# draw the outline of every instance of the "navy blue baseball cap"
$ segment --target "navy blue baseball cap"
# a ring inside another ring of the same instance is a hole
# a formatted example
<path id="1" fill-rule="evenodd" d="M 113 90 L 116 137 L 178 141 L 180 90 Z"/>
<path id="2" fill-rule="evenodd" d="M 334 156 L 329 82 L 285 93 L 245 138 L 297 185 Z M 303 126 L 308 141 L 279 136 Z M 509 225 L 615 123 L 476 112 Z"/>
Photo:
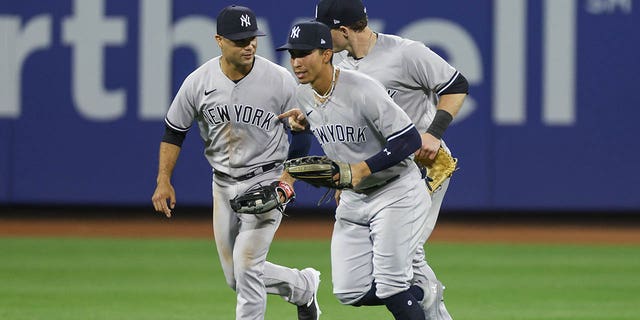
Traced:
<path id="1" fill-rule="evenodd" d="M 256 36 L 264 36 L 265 34 L 258 29 L 256 17 L 252 10 L 246 7 L 234 5 L 230 5 L 221 10 L 217 18 L 217 34 L 231 40 L 238 40 L 255 37 Z"/>
<path id="2" fill-rule="evenodd" d="M 316 7 L 316 20 L 321 22 L 332 28 L 336 28 L 340 26 L 348 26 L 367 17 L 365 6 L 361 0 L 320 0 Z"/>
<path id="3" fill-rule="evenodd" d="M 317 21 L 309 21 L 296 24 L 291 28 L 287 42 L 287 43 L 276 49 L 277 51 L 290 50 L 311 50 L 320 48 L 321 49 L 333 49 L 331 33 L 327 25 Z"/>

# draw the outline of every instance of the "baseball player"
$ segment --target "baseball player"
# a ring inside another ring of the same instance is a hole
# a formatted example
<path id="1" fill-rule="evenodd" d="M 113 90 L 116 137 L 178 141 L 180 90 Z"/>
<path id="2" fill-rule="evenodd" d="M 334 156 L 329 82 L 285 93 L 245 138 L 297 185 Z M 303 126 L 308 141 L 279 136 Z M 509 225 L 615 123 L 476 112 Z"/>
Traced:
<path id="1" fill-rule="evenodd" d="M 415 155 L 417 159 L 434 159 L 440 147 L 450 153 L 442 138 L 445 131 L 460 109 L 468 92 L 468 83 L 462 74 L 422 43 L 387 34 L 377 33 L 368 27 L 366 10 L 361 0 L 319 0 L 316 9 L 316 18 L 330 27 L 335 51 L 346 51 L 346 55 L 339 65 L 341 69 L 356 70 L 368 75 L 381 82 L 391 97 L 410 117 L 421 135 L 422 145 Z M 424 290 L 434 292 L 438 302 L 426 310 L 428 319 L 451 319 L 442 299 L 443 287 L 426 261 L 423 247 L 421 245 L 414 261 L 415 280 Z M 443 199 L 449 184 L 448 178 L 439 189 L 432 193 L 432 203 L 427 213 L 428 222 L 424 238 L 425 243 L 435 226 Z"/>
<path id="2" fill-rule="evenodd" d="M 361 194 L 345 188 L 336 210 L 331 249 L 333 292 L 341 303 L 354 306 L 373 305 L 385 305 L 396 319 L 426 319 L 419 302 L 424 299 L 422 290 L 410 283 L 412 276 L 412 259 L 423 242 L 422 235 L 428 219 L 424 213 L 432 203 L 420 172 L 413 160 L 413 154 L 420 146 L 420 136 L 410 118 L 394 103 L 380 83 L 362 73 L 334 68 L 332 64 L 333 47 L 329 27 L 319 22 L 313 21 L 295 24 L 290 32 L 287 43 L 277 49 L 289 51 L 294 72 L 301 85 L 296 90 L 296 100 L 300 110 L 290 110 L 279 117 L 305 117 L 309 127 L 330 159 L 351 164 L 352 185 L 366 184 L 372 187 Z"/>
<path id="3" fill-rule="evenodd" d="M 299 270 L 277 265 L 266 261 L 268 251 L 283 214 L 275 209 L 263 214 L 238 214 L 232 210 L 229 200 L 255 186 L 266 185 L 282 179 L 292 185 L 293 180 L 282 173 L 289 145 L 284 123 L 277 116 L 292 105 L 296 82 L 287 70 L 256 55 L 257 37 L 265 35 L 258 29 L 255 14 L 248 8 L 240 6 L 227 6 L 217 16 L 217 32 L 215 39 L 222 53 L 199 67 L 186 78 L 174 99 L 165 118 L 166 130 L 160 146 L 159 169 L 156 188 L 152 198 L 155 210 L 170 218 L 176 202 L 175 192 L 170 180 L 185 136 L 195 120 L 205 144 L 204 154 L 213 168 L 213 225 L 217 250 L 227 283 L 237 293 L 236 319 L 265 319 L 266 293 L 280 295 L 287 301 L 298 306 L 298 320 L 317 320 L 320 313 L 316 299 L 320 273 L 312 268 Z"/>

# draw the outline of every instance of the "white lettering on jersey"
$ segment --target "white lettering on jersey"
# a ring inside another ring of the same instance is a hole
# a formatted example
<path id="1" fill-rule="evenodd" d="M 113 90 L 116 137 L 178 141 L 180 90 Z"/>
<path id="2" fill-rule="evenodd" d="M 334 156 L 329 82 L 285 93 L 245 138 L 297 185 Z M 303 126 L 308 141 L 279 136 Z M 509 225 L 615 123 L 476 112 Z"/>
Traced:
<path id="1" fill-rule="evenodd" d="M 266 112 L 266 116 L 263 120 L 262 118 L 265 112 L 264 110 L 247 105 L 234 105 L 234 107 L 236 118 L 236 122 L 248 124 L 256 126 L 268 131 L 270 127 L 271 120 L 275 117 L 275 114 L 271 112 Z"/>
<path id="2" fill-rule="evenodd" d="M 220 124 L 224 122 L 229 122 L 230 120 L 229 111 L 227 105 L 219 105 L 206 109 L 203 108 L 207 105 L 203 105 L 202 113 L 207 122 L 212 125 L 216 125 Z"/>
<path id="3" fill-rule="evenodd" d="M 247 105 L 240 105 L 234 104 L 233 106 L 235 118 L 234 116 L 235 123 L 242 123 L 258 127 L 266 131 L 270 130 L 271 121 L 275 118 L 275 114 L 271 112 L 267 112 L 263 109 Z M 227 122 L 231 122 L 232 117 L 230 115 L 229 109 L 228 105 L 218 105 L 206 107 L 206 105 L 202 105 L 201 112 L 205 120 L 212 126 L 221 124 Z"/>
<path id="4" fill-rule="evenodd" d="M 366 142 L 366 137 L 365 132 L 368 127 L 357 127 L 339 124 L 329 124 L 316 128 L 312 129 L 312 131 L 321 145 L 328 143 L 344 142 L 355 143 L 359 143 Z"/>

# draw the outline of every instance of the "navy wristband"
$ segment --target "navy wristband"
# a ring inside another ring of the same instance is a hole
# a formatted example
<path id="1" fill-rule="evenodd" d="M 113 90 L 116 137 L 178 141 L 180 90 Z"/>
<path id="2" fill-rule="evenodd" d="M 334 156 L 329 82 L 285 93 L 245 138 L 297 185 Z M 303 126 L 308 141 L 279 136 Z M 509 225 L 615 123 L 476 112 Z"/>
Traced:
<path id="1" fill-rule="evenodd" d="M 448 112 L 442 109 L 438 109 L 434 118 L 431 124 L 427 130 L 427 134 L 428 133 L 432 135 L 438 139 L 442 139 L 443 134 L 453 119 L 453 116 Z"/>

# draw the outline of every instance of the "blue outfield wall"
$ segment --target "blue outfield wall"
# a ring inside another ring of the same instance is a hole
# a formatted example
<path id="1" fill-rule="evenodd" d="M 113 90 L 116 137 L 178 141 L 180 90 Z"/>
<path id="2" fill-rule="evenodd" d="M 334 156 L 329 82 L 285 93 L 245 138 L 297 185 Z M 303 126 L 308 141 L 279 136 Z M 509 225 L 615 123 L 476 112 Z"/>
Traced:
<path id="1" fill-rule="evenodd" d="M 470 82 L 470 94 L 461 113 L 444 137 L 461 163 L 445 202 L 445 209 L 472 210 L 639 210 L 640 202 L 636 189 L 640 184 L 640 157 L 639 130 L 640 102 L 635 86 L 640 69 L 640 21 L 638 3 L 631 0 L 579 0 L 377 1 L 365 1 L 373 28 L 380 32 L 397 34 L 425 42 L 464 74 Z M 0 1 L 0 156 L 0 204 L 151 205 L 150 198 L 155 186 L 158 147 L 163 131 L 163 115 L 185 76 L 201 63 L 220 53 L 213 39 L 216 12 L 231 2 L 188 0 L 47 0 Z M 285 40 L 291 24 L 314 16 L 314 1 L 282 0 L 278 1 L 236 1 L 253 8 L 268 36 L 260 39 L 258 53 L 287 67 L 289 57 L 273 50 Z M 189 133 L 173 177 L 179 205 L 210 205 L 211 171 L 202 154 L 202 144 L 196 131 Z M 314 206 L 324 191 L 299 183 L 297 207 Z M 322 153 L 316 143 L 311 153 Z"/>

